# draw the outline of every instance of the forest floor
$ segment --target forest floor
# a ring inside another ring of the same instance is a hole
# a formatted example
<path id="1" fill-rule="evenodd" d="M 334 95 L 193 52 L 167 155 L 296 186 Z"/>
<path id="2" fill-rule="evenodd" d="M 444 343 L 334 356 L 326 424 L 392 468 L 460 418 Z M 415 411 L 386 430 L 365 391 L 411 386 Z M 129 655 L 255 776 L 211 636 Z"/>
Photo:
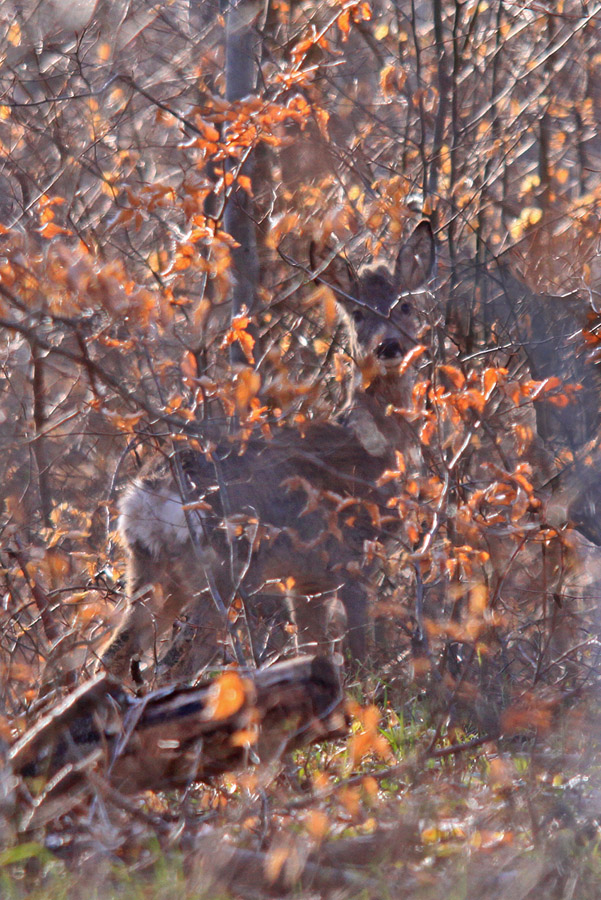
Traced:
<path id="1" fill-rule="evenodd" d="M 597 695 L 591 691 L 544 707 L 542 700 L 510 738 L 487 739 L 484 734 L 453 728 L 433 710 L 429 696 L 408 687 L 386 691 L 380 682 L 369 697 L 364 687 L 359 700 L 346 700 L 353 721 L 347 738 L 302 749 L 266 765 L 249 766 L 206 785 L 193 784 L 186 791 L 152 792 L 125 797 L 92 776 L 93 791 L 67 809 L 52 808 L 30 829 L 22 827 L 33 806 L 28 786 L 4 776 L 0 896 L 5 900 L 148 900 L 283 897 L 447 898 L 455 900 L 489 897 L 499 900 L 597 900 L 601 894 L 601 716 Z"/>

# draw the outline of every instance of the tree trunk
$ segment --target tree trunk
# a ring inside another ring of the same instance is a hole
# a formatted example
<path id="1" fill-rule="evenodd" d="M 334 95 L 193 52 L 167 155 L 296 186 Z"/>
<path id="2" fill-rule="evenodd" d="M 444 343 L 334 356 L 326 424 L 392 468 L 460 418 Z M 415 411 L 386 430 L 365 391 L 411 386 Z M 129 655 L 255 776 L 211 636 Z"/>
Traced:
<path id="1" fill-rule="evenodd" d="M 259 278 L 259 268 L 252 200 L 248 192 L 234 184 L 227 202 L 224 217 L 224 228 L 236 241 L 238 245 L 232 252 L 234 282 L 232 296 L 232 317 L 240 315 L 244 309 L 254 313 L 256 302 L 256 290 Z M 226 38 L 226 98 L 231 104 L 255 93 L 256 87 L 257 61 L 259 50 L 259 38 L 253 27 L 258 8 L 256 3 L 245 0 L 231 0 L 227 13 Z M 229 169 L 238 175 L 242 174 L 250 178 L 252 184 L 253 168 L 252 152 L 242 163 L 230 161 Z M 248 362 L 241 348 L 236 342 L 232 347 L 232 362 Z"/>

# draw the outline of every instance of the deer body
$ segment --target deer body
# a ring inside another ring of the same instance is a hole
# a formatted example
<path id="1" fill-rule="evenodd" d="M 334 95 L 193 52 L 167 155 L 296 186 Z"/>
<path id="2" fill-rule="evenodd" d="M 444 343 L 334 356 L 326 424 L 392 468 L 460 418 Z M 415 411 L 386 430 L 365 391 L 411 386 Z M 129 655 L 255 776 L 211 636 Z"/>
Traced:
<path id="1" fill-rule="evenodd" d="M 368 568 L 364 561 L 365 542 L 382 540 L 393 521 L 386 505 L 390 489 L 377 483 L 385 470 L 394 466 L 395 451 L 407 445 L 407 426 L 388 409 L 406 403 L 412 375 L 399 372 L 400 362 L 416 342 L 416 320 L 410 294 L 422 287 L 433 265 L 434 247 L 430 226 L 423 222 L 400 249 L 394 274 L 381 266 L 357 277 L 345 261 L 336 257 L 319 277 L 335 289 L 338 302 L 349 323 L 352 353 L 358 357 L 372 356 L 376 373 L 366 390 L 356 389 L 342 422 L 311 422 L 302 434 L 292 427 L 279 428 L 271 440 L 254 436 L 246 444 L 225 438 L 208 454 L 186 448 L 173 458 L 156 457 L 126 491 L 120 506 L 119 528 L 128 556 L 127 587 L 129 606 L 122 625 L 100 658 L 108 669 L 126 675 L 132 660 L 150 649 L 185 610 L 189 621 L 163 660 L 169 674 L 187 675 L 214 659 L 226 632 L 223 612 L 238 594 L 244 600 L 247 616 L 256 614 L 264 633 L 275 633 L 289 618 L 295 623 L 298 647 L 329 642 L 347 635 L 350 651 L 356 658 L 365 655 Z M 157 586 L 162 590 L 163 603 L 156 602 Z"/>

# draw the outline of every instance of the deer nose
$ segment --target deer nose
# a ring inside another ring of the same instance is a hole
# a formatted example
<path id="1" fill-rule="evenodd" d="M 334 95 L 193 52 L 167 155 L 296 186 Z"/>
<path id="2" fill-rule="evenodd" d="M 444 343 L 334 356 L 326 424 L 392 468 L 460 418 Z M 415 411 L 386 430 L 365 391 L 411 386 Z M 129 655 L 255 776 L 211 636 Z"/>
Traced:
<path id="1" fill-rule="evenodd" d="M 380 359 L 386 360 L 387 359 L 394 359 L 402 356 L 403 352 L 399 340 L 390 338 L 383 341 L 379 344 L 376 350 L 376 356 Z"/>

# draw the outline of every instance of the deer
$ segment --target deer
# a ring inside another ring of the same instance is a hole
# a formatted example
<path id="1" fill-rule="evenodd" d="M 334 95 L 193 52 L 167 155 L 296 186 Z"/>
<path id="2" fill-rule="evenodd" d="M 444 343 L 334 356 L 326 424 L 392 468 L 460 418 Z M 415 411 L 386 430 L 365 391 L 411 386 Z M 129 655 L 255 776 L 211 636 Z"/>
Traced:
<path id="1" fill-rule="evenodd" d="M 227 631 L 227 611 L 235 597 L 243 597 L 247 618 L 255 613 L 263 623 L 270 623 L 263 634 L 294 634 L 296 651 L 335 649 L 345 640 L 352 659 L 365 658 L 368 629 L 368 566 L 365 560 L 365 542 L 381 539 L 386 523 L 388 490 L 379 480 L 395 463 L 395 451 L 408 445 L 407 422 L 389 412 L 408 403 L 416 374 L 405 361 L 417 345 L 419 300 L 426 288 L 435 264 L 435 243 L 430 224 L 423 219 L 399 248 L 393 268 L 380 263 L 357 271 L 343 255 L 328 256 L 321 267 L 311 258 L 317 281 L 332 288 L 339 312 L 348 327 L 351 358 L 371 368 L 367 388 L 357 365 L 347 406 L 338 419 L 308 422 L 302 431 L 290 425 L 276 429 L 272 438 L 252 437 L 244 443 L 226 436 L 205 452 L 185 446 L 171 455 L 156 455 L 127 487 L 120 502 L 118 528 L 127 557 L 126 586 L 127 609 L 116 632 L 99 654 L 102 667 L 115 675 L 140 679 L 139 661 L 186 613 L 189 620 L 158 663 L 167 678 L 190 676 L 216 659 Z M 258 650 L 265 654 L 279 644 L 268 638 Z"/>

